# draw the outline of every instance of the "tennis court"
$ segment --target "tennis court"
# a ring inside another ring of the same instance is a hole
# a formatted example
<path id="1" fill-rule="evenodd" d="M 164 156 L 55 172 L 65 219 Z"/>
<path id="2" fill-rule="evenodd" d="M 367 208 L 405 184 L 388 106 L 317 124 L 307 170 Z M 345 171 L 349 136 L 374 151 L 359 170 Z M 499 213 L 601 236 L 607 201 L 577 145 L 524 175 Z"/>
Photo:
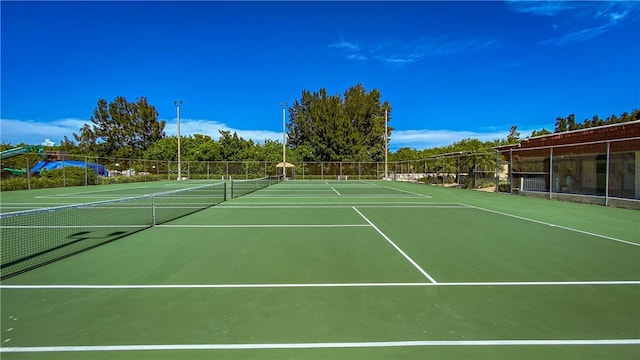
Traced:
<path id="1" fill-rule="evenodd" d="M 206 359 L 214 358 L 297 359 L 462 359 L 640 359 L 640 217 L 637 211 L 397 182 L 331 181 L 288 181 L 259 186 L 237 182 L 233 191 L 230 183 L 166 182 L 10 192 L 2 194 L 2 213 L 134 197 L 139 200 L 96 207 L 98 225 L 87 230 L 64 225 L 64 220 L 51 218 L 56 223 L 3 226 L 3 237 L 14 227 L 46 239 L 48 230 L 79 245 L 88 241 L 90 250 L 41 260 L 47 265 L 24 269 L 19 266 L 1 282 L 2 359 Z M 172 215 L 148 225 L 140 220 L 148 201 L 153 201 L 155 217 L 165 211 Z M 169 192 L 204 187 L 205 192 Z M 7 248 L 3 239 L 3 266 Z"/>

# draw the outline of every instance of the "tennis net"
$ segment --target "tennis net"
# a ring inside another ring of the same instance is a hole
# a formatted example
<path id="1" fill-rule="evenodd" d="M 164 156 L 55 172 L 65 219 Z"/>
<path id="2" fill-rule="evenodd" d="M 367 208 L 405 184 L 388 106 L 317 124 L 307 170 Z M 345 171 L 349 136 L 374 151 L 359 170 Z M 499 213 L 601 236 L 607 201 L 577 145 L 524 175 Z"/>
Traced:
<path id="1" fill-rule="evenodd" d="M 283 175 L 274 175 L 255 179 L 241 180 L 231 180 L 231 198 L 237 198 L 267 187 L 276 183 L 280 182 L 284 179 Z"/>
<path id="2" fill-rule="evenodd" d="M 0 278 L 9 277 L 118 239 L 131 234 L 184 216 L 210 207 L 226 200 L 226 182 L 219 182 L 190 188 L 121 199 L 0 214 L 1 250 Z"/>

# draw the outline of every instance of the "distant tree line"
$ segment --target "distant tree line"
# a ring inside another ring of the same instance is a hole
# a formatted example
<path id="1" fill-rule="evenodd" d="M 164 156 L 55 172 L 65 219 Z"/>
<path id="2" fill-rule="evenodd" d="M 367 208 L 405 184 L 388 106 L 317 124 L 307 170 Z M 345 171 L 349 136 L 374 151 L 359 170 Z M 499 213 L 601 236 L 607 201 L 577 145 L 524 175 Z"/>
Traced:
<path id="1" fill-rule="evenodd" d="M 621 116 L 612 115 L 604 119 L 600 118 L 597 114 L 590 118 L 584 119 L 582 123 L 576 121 L 575 114 L 570 114 L 566 117 L 557 117 L 556 119 L 553 133 L 558 133 L 596 127 L 638 120 L 640 120 L 640 109 L 635 109 L 631 113 L 625 112 L 620 115 Z M 534 130 L 531 135 L 532 137 L 550 134 L 552 133 L 548 130 L 544 128 L 540 130 Z"/>
<path id="2" fill-rule="evenodd" d="M 303 90 L 300 98 L 289 108 L 288 139 L 286 150 L 287 160 L 291 162 L 312 161 L 383 161 L 385 148 L 390 137 L 385 137 L 385 112 L 390 122 L 392 108 L 388 101 L 381 101 L 381 92 L 376 89 L 369 91 L 359 84 L 347 89 L 344 93 L 331 95 L 324 89 L 314 92 Z M 118 158 L 143 159 L 165 161 L 177 161 L 177 136 L 166 136 L 164 129 L 167 121 L 158 119 L 158 113 L 144 96 L 131 103 L 121 96 L 110 102 L 100 98 L 88 124 L 72 135 L 73 141 L 66 136 L 59 146 L 45 148 L 50 151 L 57 150 L 79 155 Z M 267 139 L 262 143 L 247 140 L 229 131 L 220 131 L 218 141 L 209 135 L 199 134 L 181 137 L 181 161 L 282 161 L 282 142 Z M 486 142 L 470 138 L 461 140 L 449 145 L 420 150 L 404 147 L 389 153 L 389 161 L 401 161 L 423 159 L 436 155 L 456 152 L 473 153 L 490 153 L 495 146 L 518 143 L 521 138 L 516 126 L 512 125 L 506 139 L 496 139 Z M 596 116 L 577 123 L 574 114 L 556 118 L 554 133 L 576 130 L 631 121 L 640 120 L 640 109 L 618 116 L 612 115 L 604 119 Z M 550 130 L 543 129 L 532 132 L 531 137 L 550 134 Z M 17 159 L 4 159 L 1 166 L 10 168 Z M 1 150 L 25 144 L 14 145 L 2 143 Z M 387 134 L 391 135 L 394 129 L 389 126 Z"/>
<path id="3" fill-rule="evenodd" d="M 315 93 L 304 89 L 301 96 L 289 109 L 288 136 L 286 151 L 288 161 L 382 161 L 389 136 L 385 137 L 385 111 L 387 119 L 391 119 L 391 105 L 387 102 L 381 102 L 381 94 L 376 88 L 368 92 L 361 84 L 349 88 L 343 95 L 329 95 L 324 88 Z M 73 141 L 66 136 L 57 149 L 73 154 L 115 158 L 134 158 L 167 161 L 177 161 L 177 136 L 165 136 L 164 129 L 167 121 L 159 120 L 157 110 L 143 96 L 132 103 L 120 96 L 109 102 L 100 98 L 89 120 L 78 132 L 73 134 Z M 218 140 L 213 139 L 210 135 L 198 134 L 181 138 L 181 161 L 282 161 L 282 143 L 268 139 L 261 143 L 245 139 L 229 131 L 220 131 Z M 387 126 L 388 135 L 392 133 L 393 127 Z"/>

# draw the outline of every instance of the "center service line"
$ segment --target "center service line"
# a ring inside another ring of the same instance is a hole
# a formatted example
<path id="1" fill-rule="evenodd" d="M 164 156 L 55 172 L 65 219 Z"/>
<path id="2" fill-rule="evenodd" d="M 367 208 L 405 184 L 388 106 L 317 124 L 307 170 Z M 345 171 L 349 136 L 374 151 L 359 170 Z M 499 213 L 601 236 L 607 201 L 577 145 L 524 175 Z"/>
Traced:
<path id="1" fill-rule="evenodd" d="M 367 218 L 354 206 L 352 208 L 370 225 L 386 240 L 399 252 L 421 273 L 433 283 L 437 285 L 437 281 L 424 270 L 389 238 L 379 229 Z"/>

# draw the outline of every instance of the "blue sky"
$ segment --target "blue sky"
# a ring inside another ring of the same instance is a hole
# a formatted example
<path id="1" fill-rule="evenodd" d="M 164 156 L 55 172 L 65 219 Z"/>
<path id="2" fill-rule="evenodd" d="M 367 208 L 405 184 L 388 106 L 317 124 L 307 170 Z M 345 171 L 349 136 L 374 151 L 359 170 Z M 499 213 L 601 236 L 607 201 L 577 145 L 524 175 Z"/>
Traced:
<path id="1" fill-rule="evenodd" d="M 1 1 L 1 15 L 1 142 L 15 144 L 22 142 L 40 144 L 48 140 L 57 144 L 87 122 L 100 97 L 110 101 L 121 95 L 132 101 L 143 95 L 158 109 L 160 119 L 167 120 L 166 134 L 176 135 L 176 110 L 172 101 L 182 99 L 181 134 L 201 133 L 217 138 L 219 129 L 235 131 L 244 138 L 260 142 L 267 138 L 282 141 L 282 114 L 279 103 L 299 100 L 302 90 L 316 91 L 323 87 L 331 94 L 342 94 L 348 87 L 361 83 L 368 91 L 376 87 L 393 108 L 389 125 L 396 129 L 391 138 L 391 150 L 406 146 L 417 149 L 445 145 L 470 136 L 486 140 L 506 137 L 511 125 L 517 125 L 523 137 L 542 127 L 552 130 L 556 117 L 575 113 L 579 122 L 594 115 L 604 117 L 640 108 L 640 2 L 380 2 L 206 2 L 101 2 L 89 1 L 57 2 Z"/>

